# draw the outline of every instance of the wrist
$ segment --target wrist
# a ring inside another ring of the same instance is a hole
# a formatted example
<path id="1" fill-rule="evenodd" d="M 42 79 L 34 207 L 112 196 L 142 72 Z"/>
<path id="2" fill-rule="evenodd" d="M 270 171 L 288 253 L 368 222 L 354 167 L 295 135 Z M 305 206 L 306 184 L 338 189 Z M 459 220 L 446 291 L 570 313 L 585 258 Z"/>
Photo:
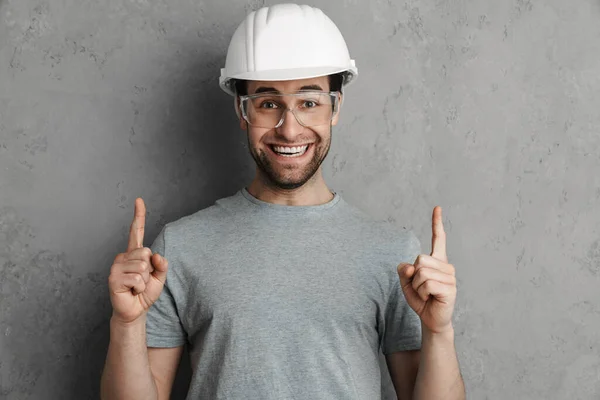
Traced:
<path id="1" fill-rule="evenodd" d="M 427 327 L 423 324 L 422 325 L 422 332 L 424 336 L 426 335 L 432 337 L 442 337 L 453 338 L 454 336 L 454 328 L 452 324 L 450 324 L 446 327 L 440 328 L 441 329 L 432 330 Z"/>
<path id="2" fill-rule="evenodd" d="M 146 313 L 144 313 L 137 318 L 131 321 L 127 321 L 122 319 L 113 313 L 110 320 L 110 326 L 113 328 L 128 330 L 134 330 L 146 325 Z"/>
<path id="3" fill-rule="evenodd" d="M 110 322 L 110 341 L 112 345 L 129 347 L 132 346 L 138 348 L 145 347 L 146 337 L 145 314 L 130 322 L 121 320 L 118 316 L 112 315 Z"/>

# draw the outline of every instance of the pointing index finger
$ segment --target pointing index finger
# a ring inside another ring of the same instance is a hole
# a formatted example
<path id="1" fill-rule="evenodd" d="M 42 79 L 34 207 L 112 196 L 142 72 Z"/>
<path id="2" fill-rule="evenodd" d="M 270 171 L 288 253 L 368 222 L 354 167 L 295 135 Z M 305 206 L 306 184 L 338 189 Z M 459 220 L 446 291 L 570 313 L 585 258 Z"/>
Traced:
<path id="1" fill-rule="evenodd" d="M 131 225 L 129 235 L 129 239 L 127 251 L 129 252 L 136 249 L 143 247 L 143 241 L 145 226 L 145 218 L 146 210 L 144 202 L 142 198 L 136 198 L 135 203 L 135 207 L 134 218 Z"/>
<path id="2" fill-rule="evenodd" d="M 446 235 L 443 227 L 442 216 L 442 210 L 440 206 L 436 206 L 433 210 L 432 221 L 432 249 L 431 256 L 444 262 L 448 262 L 446 251 Z"/>

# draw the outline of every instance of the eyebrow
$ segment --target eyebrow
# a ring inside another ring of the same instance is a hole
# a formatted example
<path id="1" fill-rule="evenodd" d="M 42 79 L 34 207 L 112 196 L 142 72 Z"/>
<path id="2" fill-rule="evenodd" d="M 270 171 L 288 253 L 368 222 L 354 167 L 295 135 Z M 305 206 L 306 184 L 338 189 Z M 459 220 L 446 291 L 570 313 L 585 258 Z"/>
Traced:
<path id="1" fill-rule="evenodd" d="M 254 94 L 269 92 L 282 93 L 276 89 L 272 87 L 267 87 L 261 86 L 255 90 Z M 303 86 L 298 90 L 314 90 L 323 91 L 323 89 L 318 85 L 315 84 L 311 85 L 307 85 Z"/>

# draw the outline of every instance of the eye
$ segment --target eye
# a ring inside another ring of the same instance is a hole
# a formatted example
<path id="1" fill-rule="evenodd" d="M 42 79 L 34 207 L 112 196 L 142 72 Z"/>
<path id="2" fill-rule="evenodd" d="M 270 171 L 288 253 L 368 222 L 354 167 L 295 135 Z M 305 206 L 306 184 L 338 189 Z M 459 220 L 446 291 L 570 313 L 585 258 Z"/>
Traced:
<path id="1" fill-rule="evenodd" d="M 313 108 L 319 106 L 317 105 L 319 104 L 312 100 L 308 100 L 304 101 L 304 107 L 307 108 Z"/>
<path id="2" fill-rule="evenodd" d="M 274 109 L 278 107 L 278 106 L 275 102 L 267 100 L 268 101 L 265 101 L 260 104 L 260 108 L 269 109 Z"/>

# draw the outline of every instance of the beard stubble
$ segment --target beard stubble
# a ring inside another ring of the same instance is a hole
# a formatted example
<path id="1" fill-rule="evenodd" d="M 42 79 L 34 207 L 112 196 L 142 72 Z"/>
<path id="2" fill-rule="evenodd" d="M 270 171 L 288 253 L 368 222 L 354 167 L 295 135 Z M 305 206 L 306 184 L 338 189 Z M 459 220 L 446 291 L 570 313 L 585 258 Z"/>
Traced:
<path id="1" fill-rule="evenodd" d="M 262 149 L 258 151 L 252 147 L 248 137 L 248 145 L 251 155 L 260 171 L 261 171 L 268 184 L 275 188 L 286 190 L 290 190 L 298 188 L 302 186 L 311 179 L 318 170 L 330 150 L 332 134 L 332 127 L 330 124 L 329 138 L 326 142 L 318 141 L 313 143 L 314 148 L 312 157 L 306 164 L 299 167 L 295 167 L 274 165 L 267 155 Z M 293 171 L 294 176 L 290 177 L 285 171 Z"/>

